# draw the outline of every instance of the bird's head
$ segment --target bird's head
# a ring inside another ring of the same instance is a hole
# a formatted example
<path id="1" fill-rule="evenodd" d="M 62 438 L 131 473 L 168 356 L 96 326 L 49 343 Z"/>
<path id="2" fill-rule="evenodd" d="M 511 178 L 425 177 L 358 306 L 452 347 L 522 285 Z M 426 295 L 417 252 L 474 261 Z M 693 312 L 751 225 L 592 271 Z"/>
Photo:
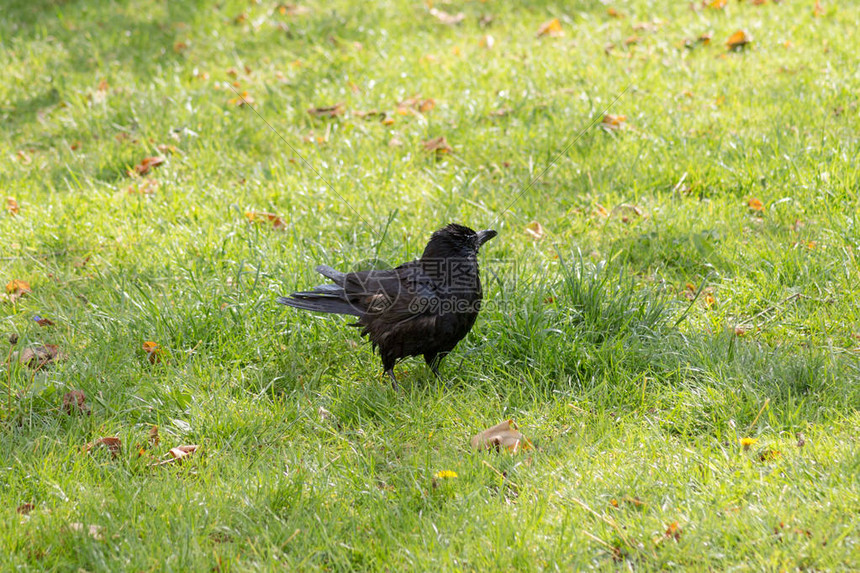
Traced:
<path id="1" fill-rule="evenodd" d="M 452 223 L 434 232 L 422 255 L 423 260 L 438 258 L 471 258 L 476 256 L 481 246 L 498 234 L 495 230 L 485 230 L 477 232 L 465 226 Z"/>

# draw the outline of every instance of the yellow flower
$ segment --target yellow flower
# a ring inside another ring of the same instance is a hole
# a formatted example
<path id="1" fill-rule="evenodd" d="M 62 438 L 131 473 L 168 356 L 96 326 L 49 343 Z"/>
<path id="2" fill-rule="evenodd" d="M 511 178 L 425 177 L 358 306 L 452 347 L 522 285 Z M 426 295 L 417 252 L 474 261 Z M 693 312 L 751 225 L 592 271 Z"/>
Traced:
<path id="1" fill-rule="evenodd" d="M 438 479 L 457 478 L 459 475 L 455 472 L 450 470 L 441 470 L 436 473 L 434 477 Z"/>
<path id="2" fill-rule="evenodd" d="M 740 441 L 740 445 L 742 446 L 744 450 L 747 450 L 752 446 L 756 444 L 758 440 L 755 438 L 742 438 Z"/>

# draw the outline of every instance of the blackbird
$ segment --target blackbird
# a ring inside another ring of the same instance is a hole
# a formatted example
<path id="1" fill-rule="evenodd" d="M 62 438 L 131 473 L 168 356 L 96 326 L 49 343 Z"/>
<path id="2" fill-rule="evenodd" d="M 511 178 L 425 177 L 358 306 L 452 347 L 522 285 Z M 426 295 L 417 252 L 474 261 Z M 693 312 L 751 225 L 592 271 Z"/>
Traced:
<path id="1" fill-rule="evenodd" d="M 384 371 L 390 376 L 395 391 L 398 384 L 393 369 L 397 361 L 405 357 L 422 355 L 437 378 L 439 363 L 467 334 L 475 323 L 482 301 L 477 255 L 481 246 L 497 235 L 495 230 L 474 231 L 467 227 L 452 223 L 433 233 L 420 259 L 405 263 L 393 269 L 342 273 L 326 265 L 316 266 L 316 271 L 335 283 L 320 285 L 310 291 L 298 292 L 276 299 L 279 303 L 301 309 L 327 313 L 358 316 L 358 320 L 350 325 L 362 328 L 361 335 L 368 336 L 374 349 L 378 348 Z"/>

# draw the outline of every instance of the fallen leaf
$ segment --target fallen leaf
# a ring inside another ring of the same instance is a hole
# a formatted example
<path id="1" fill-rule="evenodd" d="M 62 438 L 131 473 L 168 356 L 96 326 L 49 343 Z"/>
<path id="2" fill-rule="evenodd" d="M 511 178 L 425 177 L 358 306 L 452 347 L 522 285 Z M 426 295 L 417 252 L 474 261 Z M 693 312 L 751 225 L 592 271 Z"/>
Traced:
<path id="1" fill-rule="evenodd" d="M 88 414 L 90 413 L 90 409 L 86 402 L 85 393 L 80 390 L 72 390 L 64 395 L 62 405 L 63 410 L 66 414 L 71 415 L 81 413 Z"/>
<path id="2" fill-rule="evenodd" d="M 697 38 L 697 42 L 701 43 L 705 45 L 709 45 L 713 36 L 713 32 L 707 32 L 702 34 Z"/>
<path id="3" fill-rule="evenodd" d="M 679 527 L 677 522 L 673 522 L 668 525 L 666 530 L 664 533 L 664 537 L 667 539 L 674 539 L 676 542 L 680 540 L 681 534 L 681 530 Z"/>
<path id="4" fill-rule="evenodd" d="M 377 110 L 378 109 L 374 109 L 366 111 L 354 111 L 350 114 L 361 119 L 371 119 L 378 118 L 381 120 L 385 118 L 387 114 L 386 112 Z"/>
<path id="5" fill-rule="evenodd" d="M 601 123 L 601 127 L 608 131 L 619 130 L 627 120 L 627 117 L 624 115 L 620 115 L 606 114 L 603 118 Z"/>
<path id="6" fill-rule="evenodd" d="M 139 164 L 134 167 L 134 172 L 138 175 L 143 176 L 147 174 L 150 170 L 163 164 L 166 158 L 159 156 L 154 156 L 152 157 L 148 157 L 143 159 Z"/>
<path id="7" fill-rule="evenodd" d="M 402 115 L 406 115 L 412 112 L 413 110 L 421 113 L 425 113 L 435 108 L 435 100 L 431 98 L 423 98 L 419 95 L 415 95 L 402 101 L 397 104 L 397 112 Z"/>
<path id="8" fill-rule="evenodd" d="M 637 509 L 642 509 L 647 505 L 640 498 L 636 497 L 624 496 L 623 501 L 631 505 Z"/>
<path id="9" fill-rule="evenodd" d="M 544 229 L 541 224 L 537 221 L 533 221 L 525 227 L 526 233 L 532 237 L 535 241 L 541 240 L 544 236 Z"/>
<path id="10" fill-rule="evenodd" d="M 192 455 L 200 447 L 197 445 L 180 445 L 169 450 L 169 454 L 173 457 L 172 458 L 154 464 L 152 465 L 159 466 L 180 462 L 180 463 Z"/>
<path id="11" fill-rule="evenodd" d="M 640 36 L 634 35 L 625 39 L 625 45 L 629 45 L 638 44 L 641 40 Z"/>
<path id="12" fill-rule="evenodd" d="M 472 447 L 476 449 L 494 449 L 498 451 L 504 448 L 510 452 L 515 453 L 520 450 L 528 450 L 533 448 L 531 442 L 519 431 L 517 426 L 513 420 L 506 420 L 474 436 L 470 442 Z"/>
<path id="13" fill-rule="evenodd" d="M 161 355 L 163 352 L 162 348 L 156 342 L 150 341 L 145 341 L 142 346 L 143 351 L 147 354 L 147 357 L 151 364 L 155 364 L 161 361 Z"/>
<path id="14" fill-rule="evenodd" d="M 55 345 L 48 344 L 44 345 L 36 345 L 26 348 L 19 352 L 12 353 L 11 359 L 34 369 L 38 369 L 54 362 L 63 360 L 67 356 Z"/>
<path id="15" fill-rule="evenodd" d="M 728 3 L 728 1 L 726 0 L 712 0 L 708 3 L 708 7 L 712 9 L 724 9 Z"/>
<path id="16" fill-rule="evenodd" d="M 178 41 L 174 43 L 173 48 L 174 52 L 179 54 L 183 52 L 188 49 L 188 44 L 182 41 Z"/>
<path id="17" fill-rule="evenodd" d="M 27 515 L 35 508 L 34 504 L 28 502 L 20 505 L 16 508 L 17 513 L 23 515 Z"/>
<path id="18" fill-rule="evenodd" d="M 19 214 L 19 206 L 16 200 L 11 197 L 6 197 L 6 209 L 9 214 L 13 216 Z"/>
<path id="19" fill-rule="evenodd" d="M 760 212 L 764 210 L 764 206 L 761 200 L 757 198 L 750 198 L 748 201 L 748 206 L 752 211 Z"/>
<path id="20" fill-rule="evenodd" d="M 444 136 L 440 136 L 421 143 L 426 151 L 435 151 L 437 154 L 453 152 L 453 148 L 448 143 Z"/>
<path id="21" fill-rule="evenodd" d="M 781 451 L 768 448 L 762 450 L 757 454 L 757 458 L 759 462 L 773 461 L 781 457 L 782 455 Z"/>
<path id="22" fill-rule="evenodd" d="M 623 14 L 613 7 L 609 7 L 607 10 L 607 14 L 611 17 L 620 19 L 625 17 L 624 16 Z"/>
<path id="23" fill-rule="evenodd" d="M 6 293 L 10 295 L 18 297 L 22 296 L 31 292 L 31 288 L 28 282 L 16 279 L 13 279 L 6 284 Z"/>
<path id="24" fill-rule="evenodd" d="M 547 36 L 552 37 L 558 37 L 563 35 L 563 30 L 560 22 L 557 18 L 551 19 L 553 20 L 548 21 L 541 25 L 537 33 L 537 37 Z"/>
<path id="25" fill-rule="evenodd" d="M 73 522 L 69 524 L 69 529 L 76 532 L 86 532 L 94 539 L 98 540 L 102 540 L 103 536 L 102 532 L 103 528 L 97 525 L 90 525 L 85 527 L 82 523 Z"/>
<path id="26" fill-rule="evenodd" d="M 464 13 L 450 14 L 432 7 L 429 11 L 429 13 L 442 23 L 448 25 L 456 25 L 463 21 L 466 17 Z"/>
<path id="27" fill-rule="evenodd" d="M 121 452 L 121 440 L 117 437 L 101 437 L 94 441 L 86 444 L 83 448 L 83 453 L 88 453 L 97 447 L 105 446 L 114 458 L 118 456 Z"/>
<path id="28" fill-rule="evenodd" d="M 287 226 L 286 222 L 279 216 L 273 213 L 249 211 L 245 213 L 246 218 L 251 222 L 263 222 L 267 221 L 272 223 L 273 228 L 277 230 L 284 230 Z"/>
<path id="29" fill-rule="evenodd" d="M 313 117 L 336 117 L 342 115 L 345 111 L 345 104 L 341 102 L 330 106 L 311 108 L 306 111 Z"/>
<path id="30" fill-rule="evenodd" d="M 711 308 L 712 308 L 716 305 L 716 301 L 715 297 L 711 294 L 707 293 L 704 298 L 703 301 L 706 307 Z"/>
<path id="31" fill-rule="evenodd" d="M 255 103 L 255 99 L 246 91 L 242 91 L 241 94 L 234 98 L 228 99 L 228 104 L 240 107 L 247 105 L 252 105 Z"/>
<path id="32" fill-rule="evenodd" d="M 745 30 L 738 30 L 730 36 L 726 42 L 726 44 L 729 50 L 741 50 L 752 41 L 751 37 Z"/>
<path id="33" fill-rule="evenodd" d="M 150 446 L 155 447 L 160 443 L 159 430 L 157 425 L 153 425 L 148 432 L 148 439 Z"/>

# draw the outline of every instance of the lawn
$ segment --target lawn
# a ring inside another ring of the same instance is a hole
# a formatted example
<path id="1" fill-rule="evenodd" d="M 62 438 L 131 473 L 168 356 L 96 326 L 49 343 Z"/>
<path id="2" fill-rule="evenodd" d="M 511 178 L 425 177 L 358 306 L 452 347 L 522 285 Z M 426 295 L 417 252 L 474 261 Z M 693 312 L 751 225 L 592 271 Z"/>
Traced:
<path id="1" fill-rule="evenodd" d="M 5 0 L 0 28 L 0 284 L 0 570 L 122 571 L 399 570 L 857 570 L 860 566 L 860 268 L 860 39 L 858 10 L 835 0 L 674 2 L 653 0 L 557 2 L 333 2 L 104 0 Z M 395 264 L 418 257 L 432 231 L 451 221 L 500 232 L 480 253 L 486 305 L 471 333 L 442 364 L 439 381 L 414 358 L 398 365 L 399 391 L 393 391 L 376 357 L 345 318 L 304 313 L 275 304 L 276 296 L 320 284 L 317 263 L 345 270 L 379 260 Z M 510 418 L 529 441 L 515 451 L 473 451 L 470 437 Z"/>

